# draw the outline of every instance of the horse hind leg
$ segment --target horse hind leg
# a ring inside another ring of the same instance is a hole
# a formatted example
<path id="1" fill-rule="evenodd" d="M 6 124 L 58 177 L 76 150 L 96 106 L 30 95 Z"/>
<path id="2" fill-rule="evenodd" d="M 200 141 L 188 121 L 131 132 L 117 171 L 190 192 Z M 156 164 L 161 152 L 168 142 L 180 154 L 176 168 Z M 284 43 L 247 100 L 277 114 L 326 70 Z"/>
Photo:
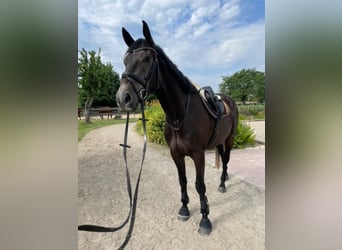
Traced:
<path id="1" fill-rule="evenodd" d="M 227 138 L 225 142 L 225 150 L 223 150 L 223 145 L 219 145 L 217 148 L 218 151 L 221 156 L 222 162 L 222 171 L 221 180 L 218 191 L 222 193 L 226 192 L 226 188 L 225 183 L 229 178 L 228 171 L 228 165 L 230 158 L 230 153 L 233 146 L 233 136 L 231 136 Z"/>
<path id="2" fill-rule="evenodd" d="M 217 148 L 218 153 L 221 157 L 222 161 L 222 172 L 220 184 L 218 190 L 222 193 L 226 192 L 225 181 L 228 180 L 227 165 L 227 159 L 226 154 L 225 154 L 223 145 L 221 144 L 222 145 L 218 145 Z"/>

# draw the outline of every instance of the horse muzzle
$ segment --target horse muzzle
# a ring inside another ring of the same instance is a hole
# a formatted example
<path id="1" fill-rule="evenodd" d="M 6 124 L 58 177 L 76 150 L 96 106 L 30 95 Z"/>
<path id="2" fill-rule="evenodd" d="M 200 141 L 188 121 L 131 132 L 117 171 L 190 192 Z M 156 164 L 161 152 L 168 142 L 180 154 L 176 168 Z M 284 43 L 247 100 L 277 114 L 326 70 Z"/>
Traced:
<path id="1" fill-rule="evenodd" d="M 116 97 L 116 101 L 118 105 L 121 110 L 126 112 L 130 111 L 134 111 L 137 109 L 139 101 L 137 96 L 133 89 L 127 85 L 122 85 L 117 92 Z"/>

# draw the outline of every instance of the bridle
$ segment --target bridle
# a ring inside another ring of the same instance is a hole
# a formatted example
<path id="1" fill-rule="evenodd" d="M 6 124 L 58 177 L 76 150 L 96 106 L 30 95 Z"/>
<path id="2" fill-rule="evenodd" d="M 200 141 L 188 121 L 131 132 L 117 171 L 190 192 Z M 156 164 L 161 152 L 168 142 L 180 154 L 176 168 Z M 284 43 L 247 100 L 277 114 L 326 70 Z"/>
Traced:
<path id="1" fill-rule="evenodd" d="M 158 54 L 156 50 L 151 47 L 143 47 L 134 50 L 130 52 L 126 53 L 125 57 L 129 56 L 128 55 L 136 53 L 140 51 L 149 50 L 153 52 L 154 58 L 149 70 L 145 76 L 143 80 L 138 76 L 132 73 L 125 72 L 123 73 L 121 78 L 124 79 L 124 78 L 128 80 L 128 81 L 132 86 L 139 100 L 139 102 L 146 99 L 149 93 L 148 93 L 153 75 L 155 72 L 157 75 L 157 85 L 159 85 L 159 69 Z M 137 90 L 131 80 L 133 79 L 136 82 L 140 84 L 143 87 L 139 90 Z"/>
<path id="2" fill-rule="evenodd" d="M 119 145 L 123 148 L 123 153 L 125 164 L 126 172 L 127 190 L 129 197 L 130 203 L 130 207 L 128 215 L 124 222 L 120 226 L 116 227 L 106 227 L 94 225 L 82 225 L 78 226 L 78 231 L 103 232 L 114 232 L 119 230 L 123 228 L 128 222 L 130 219 L 130 225 L 126 237 L 124 241 L 118 249 L 122 249 L 126 246 L 129 241 L 132 234 L 135 220 L 135 216 L 138 196 L 138 192 L 140 181 L 141 174 L 144 162 L 147 147 L 146 124 L 147 119 L 145 119 L 144 108 L 145 110 L 145 101 L 148 94 L 147 90 L 149 89 L 151 80 L 153 75 L 156 70 L 157 72 L 157 81 L 159 82 L 158 66 L 157 53 L 153 48 L 148 47 L 144 47 L 132 51 L 126 54 L 125 57 L 130 53 L 135 53 L 142 50 L 151 50 L 154 54 L 154 61 L 153 61 L 149 71 L 144 78 L 144 80 L 140 79 L 140 77 L 130 73 L 123 73 L 121 78 L 126 78 L 133 88 L 138 97 L 141 107 L 142 121 L 144 137 L 144 141 L 142 158 L 133 198 L 132 197 L 132 190 L 129 171 L 127 161 L 127 148 L 131 147 L 127 144 L 128 132 L 129 116 L 129 112 L 127 112 L 126 121 L 124 140 L 124 143 Z M 130 80 L 132 79 L 142 85 L 142 87 L 138 92 Z"/>

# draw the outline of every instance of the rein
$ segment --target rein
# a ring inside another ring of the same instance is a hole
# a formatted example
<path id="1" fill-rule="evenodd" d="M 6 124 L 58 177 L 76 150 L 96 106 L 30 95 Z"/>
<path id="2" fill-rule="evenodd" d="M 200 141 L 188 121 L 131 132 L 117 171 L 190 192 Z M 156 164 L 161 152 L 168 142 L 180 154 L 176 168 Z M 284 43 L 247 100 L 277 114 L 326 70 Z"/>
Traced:
<path id="1" fill-rule="evenodd" d="M 129 112 L 127 112 L 126 121 L 124 140 L 124 144 L 120 144 L 123 148 L 123 154 L 125 163 L 127 184 L 127 189 L 129 197 L 130 203 L 130 207 L 128 215 L 124 222 L 120 226 L 116 227 L 106 227 L 94 225 L 82 225 L 78 226 L 78 231 L 103 232 L 114 232 L 119 230 L 123 228 L 128 222 L 130 219 L 130 225 L 126 237 L 124 241 L 118 249 L 122 249 L 126 246 L 129 241 L 132 234 L 133 229 L 135 220 L 136 209 L 138 196 L 138 192 L 140 181 L 141 174 L 145 158 L 147 142 L 146 129 L 146 121 L 144 111 L 144 99 L 141 102 L 141 108 L 142 118 L 139 120 L 142 120 L 143 129 L 144 137 L 143 135 L 144 141 L 143 150 L 141 163 L 133 199 L 132 198 L 132 190 L 129 171 L 127 161 L 127 148 L 131 147 L 127 144 L 129 117 Z"/>

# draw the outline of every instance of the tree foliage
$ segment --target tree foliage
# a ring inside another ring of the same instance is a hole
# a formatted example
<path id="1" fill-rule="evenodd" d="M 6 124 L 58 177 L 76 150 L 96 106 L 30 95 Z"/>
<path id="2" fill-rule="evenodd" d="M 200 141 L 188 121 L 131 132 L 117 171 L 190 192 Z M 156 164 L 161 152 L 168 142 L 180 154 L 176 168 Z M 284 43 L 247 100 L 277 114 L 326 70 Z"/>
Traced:
<path id="1" fill-rule="evenodd" d="M 224 76 L 220 85 L 219 85 L 221 94 L 222 93 L 230 96 L 237 101 L 241 101 L 245 104 L 248 101 L 255 101 L 263 103 L 265 99 L 265 72 L 256 71 L 255 69 L 243 69 L 240 71 L 235 73 L 231 76 Z"/>
<path id="2" fill-rule="evenodd" d="M 85 121 L 90 122 L 89 114 L 89 110 L 94 101 L 97 102 L 105 101 L 115 103 L 115 95 L 119 87 L 119 75 L 114 71 L 113 66 L 109 63 L 104 64 L 101 60 L 100 49 L 97 54 L 94 50 L 88 52 L 84 49 L 82 49 L 79 56 L 78 63 L 78 85 L 79 105 L 82 106 L 84 105 L 85 115 Z"/>

